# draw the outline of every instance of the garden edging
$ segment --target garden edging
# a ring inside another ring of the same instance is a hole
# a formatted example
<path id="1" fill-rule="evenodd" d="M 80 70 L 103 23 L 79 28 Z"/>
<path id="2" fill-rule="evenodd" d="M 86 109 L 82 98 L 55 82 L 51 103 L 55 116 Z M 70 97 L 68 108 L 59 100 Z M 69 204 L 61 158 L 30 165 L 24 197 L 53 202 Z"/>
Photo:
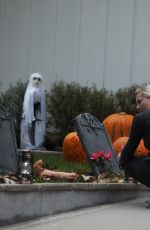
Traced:
<path id="1" fill-rule="evenodd" d="M 50 215 L 56 214 L 62 212 L 93 206 L 102 204 L 106 204 L 116 202 L 132 199 L 140 197 L 145 197 L 150 195 L 150 189 L 140 184 L 132 184 L 128 183 L 118 184 L 109 184 L 87 183 L 37 183 L 28 185 L 20 184 L 0 184 L 0 202 L 1 206 L 0 211 L 0 226 L 17 223 L 23 221 Z"/>

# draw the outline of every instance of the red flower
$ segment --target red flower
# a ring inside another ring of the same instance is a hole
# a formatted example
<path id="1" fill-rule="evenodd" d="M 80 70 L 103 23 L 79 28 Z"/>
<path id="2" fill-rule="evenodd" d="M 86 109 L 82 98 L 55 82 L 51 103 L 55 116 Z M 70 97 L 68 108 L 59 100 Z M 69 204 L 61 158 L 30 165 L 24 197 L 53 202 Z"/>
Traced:
<path id="1" fill-rule="evenodd" d="M 97 160 L 98 158 L 98 154 L 96 153 L 92 153 L 90 157 L 91 160 Z"/>
<path id="2" fill-rule="evenodd" d="M 106 160 L 110 160 L 111 158 L 111 154 L 112 153 L 108 152 L 104 154 L 103 155 L 104 159 Z"/>
<path id="3" fill-rule="evenodd" d="M 111 158 L 111 153 L 109 152 L 104 153 L 102 150 L 97 151 L 99 152 L 95 152 L 91 154 L 90 159 L 93 160 L 97 160 L 101 158 L 101 159 L 106 160 L 110 160 Z"/>
<path id="4" fill-rule="evenodd" d="M 99 159 L 100 158 L 103 156 L 104 152 L 101 150 L 100 149 L 97 153 Z"/>

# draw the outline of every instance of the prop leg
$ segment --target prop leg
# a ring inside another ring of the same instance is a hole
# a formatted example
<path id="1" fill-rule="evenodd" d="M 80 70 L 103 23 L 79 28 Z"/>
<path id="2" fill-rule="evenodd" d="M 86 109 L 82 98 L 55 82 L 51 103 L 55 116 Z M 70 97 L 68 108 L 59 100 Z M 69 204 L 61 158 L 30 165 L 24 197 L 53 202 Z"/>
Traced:
<path id="1" fill-rule="evenodd" d="M 54 171 L 42 168 L 42 160 L 40 160 L 36 162 L 35 163 L 33 166 L 33 175 L 36 176 L 46 177 L 60 179 L 65 179 L 70 181 L 74 181 L 77 177 L 77 174 L 75 173 L 64 172 Z"/>

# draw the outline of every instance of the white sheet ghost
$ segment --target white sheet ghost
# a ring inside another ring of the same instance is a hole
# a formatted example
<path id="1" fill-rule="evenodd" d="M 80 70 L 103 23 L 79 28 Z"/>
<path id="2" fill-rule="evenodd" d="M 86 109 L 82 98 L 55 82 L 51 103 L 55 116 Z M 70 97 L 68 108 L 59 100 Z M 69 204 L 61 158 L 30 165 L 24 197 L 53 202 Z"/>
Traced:
<path id="1" fill-rule="evenodd" d="M 20 145 L 21 149 L 37 149 L 43 146 L 44 141 L 45 137 L 46 125 L 46 112 L 45 97 L 45 93 L 43 83 L 43 77 L 38 73 L 32 73 L 30 77 L 29 83 L 26 90 L 24 98 L 23 107 L 22 119 L 21 124 L 21 138 Z"/>

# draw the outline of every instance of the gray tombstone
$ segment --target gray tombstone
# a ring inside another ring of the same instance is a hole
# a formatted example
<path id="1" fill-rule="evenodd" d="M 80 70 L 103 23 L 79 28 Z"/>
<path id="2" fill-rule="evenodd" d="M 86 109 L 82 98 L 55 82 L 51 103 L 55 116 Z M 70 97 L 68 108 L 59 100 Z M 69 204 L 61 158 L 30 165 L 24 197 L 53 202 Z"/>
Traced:
<path id="1" fill-rule="evenodd" d="M 89 162 L 91 166 L 93 175 L 98 176 L 105 170 L 107 169 L 105 165 L 100 161 L 95 160 L 91 160 L 91 154 L 100 150 L 111 153 L 111 161 L 109 161 L 110 166 L 112 171 L 113 172 L 118 175 L 122 175 L 122 172 L 119 166 L 117 158 L 107 134 L 105 128 L 101 122 L 95 117 L 92 115 L 88 113 L 82 113 L 84 114 L 80 114 L 73 120 L 74 124 L 76 130 L 80 140 L 83 148 L 86 154 L 87 159 Z"/>
<path id="2" fill-rule="evenodd" d="M 5 175 L 6 174 L 17 174 L 18 170 L 18 152 L 16 142 L 15 134 L 13 125 L 13 121 L 11 116 L 4 108 L 0 106 L 0 173 Z"/>

